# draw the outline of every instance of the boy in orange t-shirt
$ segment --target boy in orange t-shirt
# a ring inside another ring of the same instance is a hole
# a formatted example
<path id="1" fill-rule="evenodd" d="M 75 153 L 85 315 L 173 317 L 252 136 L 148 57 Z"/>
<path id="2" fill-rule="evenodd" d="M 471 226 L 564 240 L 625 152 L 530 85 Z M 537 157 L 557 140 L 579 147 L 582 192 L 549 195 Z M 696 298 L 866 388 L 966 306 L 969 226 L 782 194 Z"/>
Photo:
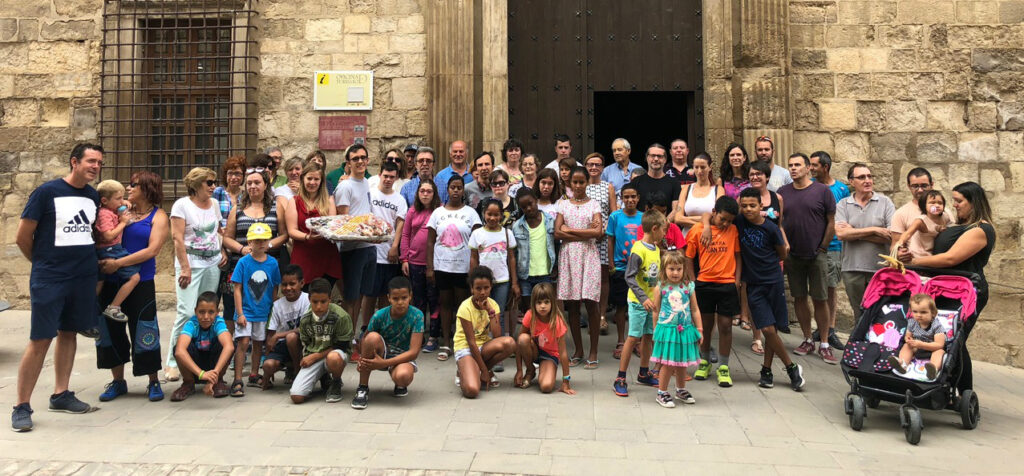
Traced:
<path id="1" fill-rule="evenodd" d="M 732 222 L 740 211 L 737 202 L 732 197 L 722 196 L 717 199 L 711 219 L 711 243 L 705 247 L 700 238 L 705 226 L 699 223 L 691 228 L 686 240 L 686 276 L 694 277 L 693 259 L 699 256 L 699 273 L 696 277 L 695 290 L 700 311 L 703 316 L 707 316 L 703 321 L 703 336 L 709 336 L 702 341 L 700 348 L 701 360 L 693 378 L 700 380 L 706 379 L 710 372 L 710 336 L 717 320 L 719 331 L 719 367 L 715 370 L 719 386 L 724 387 L 733 386 L 728 366 L 732 340 L 732 319 L 740 314 L 740 302 L 738 293 L 741 265 L 738 232 Z"/>

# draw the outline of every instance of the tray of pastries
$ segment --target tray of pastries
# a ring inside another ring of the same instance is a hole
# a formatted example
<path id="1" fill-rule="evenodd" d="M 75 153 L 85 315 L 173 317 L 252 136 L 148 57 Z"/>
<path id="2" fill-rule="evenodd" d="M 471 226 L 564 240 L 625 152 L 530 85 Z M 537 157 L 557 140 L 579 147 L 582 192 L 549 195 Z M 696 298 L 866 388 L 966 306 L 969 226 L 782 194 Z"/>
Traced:
<path id="1" fill-rule="evenodd" d="M 306 222 L 307 227 L 327 239 L 336 242 L 353 241 L 377 243 L 389 242 L 393 240 L 393 227 L 382 218 L 369 214 L 364 215 L 337 215 L 308 218 Z"/>

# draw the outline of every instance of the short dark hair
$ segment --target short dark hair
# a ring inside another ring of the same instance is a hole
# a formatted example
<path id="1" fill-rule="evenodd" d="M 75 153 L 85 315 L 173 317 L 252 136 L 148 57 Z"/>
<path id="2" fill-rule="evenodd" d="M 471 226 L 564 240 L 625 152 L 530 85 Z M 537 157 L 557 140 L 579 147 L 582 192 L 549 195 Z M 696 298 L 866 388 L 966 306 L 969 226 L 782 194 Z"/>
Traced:
<path id="1" fill-rule="evenodd" d="M 801 158 L 804 163 L 805 166 L 809 166 L 809 159 L 807 155 L 803 153 L 799 152 L 795 152 L 791 154 L 790 153 L 789 159 L 796 158 Z M 788 160 L 787 163 L 788 165 Z"/>
<path id="2" fill-rule="evenodd" d="M 197 299 L 196 305 L 197 309 L 199 304 L 203 302 L 212 304 L 216 307 L 218 307 L 220 300 L 216 292 L 211 291 L 207 291 L 200 294 Z"/>
<path id="3" fill-rule="evenodd" d="M 766 163 L 759 160 L 753 162 L 749 165 L 748 176 L 749 177 L 749 170 L 755 170 L 763 174 L 769 179 L 771 175 L 771 170 L 770 166 Z"/>
<path id="4" fill-rule="evenodd" d="M 310 283 L 308 292 L 311 297 L 314 294 L 325 294 L 330 295 L 332 286 L 330 282 L 323 278 L 317 278 Z"/>
<path id="5" fill-rule="evenodd" d="M 473 161 L 473 166 L 475 167 L 479 159 L 486 156 L 486 157 L 490 157 L 492 167 L 494 164 L 494 157 L 492 153 L 488 151 L 483 151 L 476 156 Z"/>
<path id="6" fill-rule="evenodd" d="M 945 198 L 941 191 L 935 190 L 931 190 L 926 193 L 919 198 L 918 205 L 920 210 L 922 214 L 927 214 L 927 201 L 934 197 L 938 197 L 942 199 L 942 200 L 945 207 L 946 202 Z"/>
<path id="7" fill-rule="evenodd" d="M 295 276 L 300 282 L 304 280 L 304 275 L 303 271 L 301 267 L 295 264 L 290 264 L 285 266 L 281 273 L 282 278 L 285 276 Z"/>
<path id="8" fill-rule="evenodd" d="M 381 164 L 381 174 L 385 171 L 395 172 L 398 173 L 399 171 L 399 166 L 395 163 L 386 161 Z"/>
<path id="9" fill-rule="evenodd" d="M 507 153 L 509 150 L 518 148 L 521 152 L 523 148 L 523 143 L 519 139 L 512 137 L 514 138 L 510 138 L 504 142 L 501 152 L 503 161 L 507 161 Z"/>
<path id="10" fill-rule="evenodd" d="M 813 152 L 810 156 L 811 158 L 818 157 L 820 164 L 828 170 L 830 171 L 833 163 L 831 156 L 826 152 L 821 150 Z"/>
<path id="11" fill-rule="evenodd" d="M 857 168 L 867 168 L 870 172 L 870 167 L 866 163 L 860 162 L 856 162 L 851 165 L 847 171 L 847 179 L 852 180 L 854 176 L 854 170 Z"/>
<path id="12" fill-rule="evenodd" d="M 560 134 L 555 134 L 554 138 L 556 143 L 561 142 L 570 142 L 571 144 L 571 140 L 569 136 L 565 134 L 559 133 Z"/>
<path id="13" fill-rule="evenodd" d="M 747 198 L 756 198 L 760 205 L 761 196 L 761 192 L 753 188 L 747 188 L 742 190 L 739 195 L 738 199 Z"/>
<path id="14" fill-rule="evenodd" d="M 362 150 L 369 154 L 367 148 L 362 144 L 357 143 L 352 145 L 346 150 L 345 155 L 345 162 L 348 162 L 352 154 L 359 150 Z"/>
<path id="15" fill-rule="evenodd" d="M 639 197 L 639 188 L 634 183 L 630 182 L 625 184 L 624 184 L 620 190 L 619 194 L 621 198 L 622 191 L 623 192 L 627 190 L 631 190 L 636 191 Z"/>
<path id="16" fill-rule="evenodd" d="M 394 290 L 405 289 L 412 291 L 412 284 L 408 277 L 402 276 L 396 276 L 389 281 L 388 286 L 389 293 Z"/>
<path id="17" fill-rule="evenodd" d="M 523 186 L 518 189 L 516 193 L 516 197 L 517 203 L 523 199 L 527 197 L 531 197 L 535 199 L 535 200 L 539 199 L 538 194 L 534 187 L 527 187 Z"/>
<path id="18" fill-rule="evenodd" d="M 87 150 L 94 150 L 102 154 L 104 153 L 104 149 L 100 145 L 89 143 L 77 143 L 70 153 L 69 161 L 76 159 L 81 159 Z"/>
<path id="19" fill-rule="evenodd" d="M 473 283 L 474 282 L 479 279 L 487 279 L 492 285 L 494 281 L 494 278 L 492 270 L 486 266 L 478 266 L 469 271 L 467 282 L 471 288 Z"/>
<path id="20" fill-rule="evenodd" d="M 714 210 L 721 213 L 728 213 L 734 215 L 738 215 L 739 209 L 737 201 L 731 197 L 724 195 L 716 199 Z"/>
<path id="21" fill-rule="evenodd" d="M 413 206 L 414 210 L 421 212 L 428 208 L 422 204 L 418 197 L 420 187 L 421 187 L 425 184 L 432 189 L 433 193 L 432 199 L 429 205 L 429 210 L 434 210 L 440 206 L 440 201 L 436 183 L 432 180 L 421 180 L 415 189 Z"/>
<path id="22" fill-rule="evenodd" d="M 260 153 L 256 154 L 249 165 L 253 168 L 258 168 L 260 167 L 265 168 L 269 168 L 273 161 L 273 160 L 268 154 Z"/>
<path id="23" fill-rule="evenodd" d="M 649 207 L 658 206 L 663 206 L 668 209 L 670 202 L 667 196 L 664 192 L 659 190 L 656 190 L 648 194 L 646 201 L 646 205 Z"/>
<path id="24" fill-rule="evenodd" d="M 926 168 L 920 167 L 915 167 L 909 171 L 906 177 L 906 182 L 909 184 L 911 176 L 912 177 L 927 176 L 930 185 L 934 182 L 931 174 Z"/>

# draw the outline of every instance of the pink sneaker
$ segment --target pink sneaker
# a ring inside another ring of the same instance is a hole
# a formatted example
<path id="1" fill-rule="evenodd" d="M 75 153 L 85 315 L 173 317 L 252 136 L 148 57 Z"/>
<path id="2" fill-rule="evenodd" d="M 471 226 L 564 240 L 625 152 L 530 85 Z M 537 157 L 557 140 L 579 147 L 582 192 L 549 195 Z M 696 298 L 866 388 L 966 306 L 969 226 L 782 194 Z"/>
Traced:
<path id="1" fill-rule="evenodd" d="M 817 352 L 824 362 L 834 365 L 838 364 L 839 360 L 833 354 L 831 346 L 827 348 L 823 347 L 820 347 Z"/>
<path id="2" fill-rule="evenodd" d="M 814 352 L 814 346 L 813 342 L 805 341 L 793 350 L 794 354 L 802 356 L 806 355 L 810 353 Z"/>

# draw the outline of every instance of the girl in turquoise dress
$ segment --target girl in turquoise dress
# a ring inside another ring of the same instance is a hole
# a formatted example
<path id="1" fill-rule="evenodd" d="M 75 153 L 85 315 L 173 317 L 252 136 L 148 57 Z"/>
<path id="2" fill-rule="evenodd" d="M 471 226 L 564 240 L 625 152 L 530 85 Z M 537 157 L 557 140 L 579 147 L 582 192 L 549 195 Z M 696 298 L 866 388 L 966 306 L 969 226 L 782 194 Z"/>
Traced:
<path id="1" fill-rule="evenodd" d="M 689 404 L 695 403 L 695 399 L 685 387 L 686 370 L 687 366 L 696 366 L 699 362 L 699 344 L 703 341 L 701 317 L 697 304 L 693 281 L 687 282 L 684 278 L 684 261 L 682 253 L 673 250 L 663 257 L 661 282 L 658 294 L 660 303 L 655 307 L 661 310 L 656 316 L 656 326 L 654 334 L 654 348 L 650 361 L 661 364 L 659 376 L 659 389 L 656 401 L 665 408 L 675 407 L 672 396 L 668 391 L 669 380 L 674 375 L 676 379 L 676 399 Z"/>

